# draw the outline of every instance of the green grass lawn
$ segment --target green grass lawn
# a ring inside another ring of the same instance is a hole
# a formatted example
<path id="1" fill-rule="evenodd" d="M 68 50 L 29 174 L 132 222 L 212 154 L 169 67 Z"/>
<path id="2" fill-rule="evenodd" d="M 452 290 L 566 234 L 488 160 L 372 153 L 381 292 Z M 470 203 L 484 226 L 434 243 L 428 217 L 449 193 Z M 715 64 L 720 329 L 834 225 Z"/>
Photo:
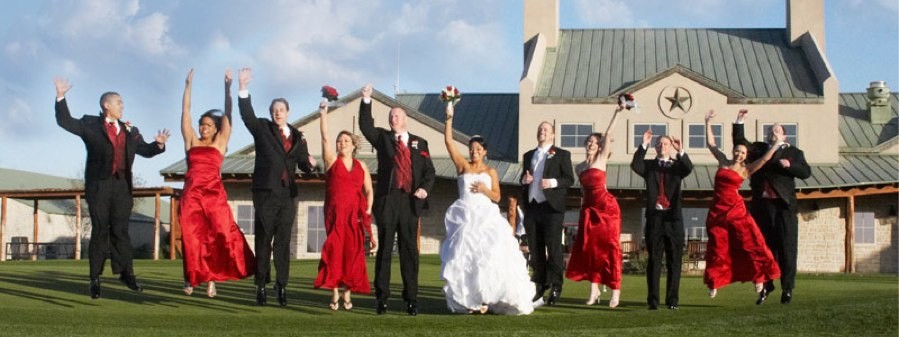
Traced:
<path id="1" fill-rule="evenodd" d="M 408 317 L 403 310 L 398 264 L 394 261 L 394 295 L 387 314 L 379 317 L 373 312 L 374 300 L 369 296 L 356 296 L 353 310 L 333 312 L 328 309 L 329 291 L 312 289 L 318 261 L 294 261 L 291 266 L 292 278 L 289 287 L 289 307 L 278 307 L 270 291 L 269 307 L 256 307 L 252 280 L 220 283 L 216 299 L 206 298 L 204 287 L 197 288 L 192 297 L 181 293 L 181 262 L 136 260 L 135 271 L 145 290 L 142 294 L 129 291 L 107 272 L 103 279 L 103 299 L 91 300 L 87 294 L 87 261 L 0 262 L 0 336 L 203 336 L 358 335 L 454 335 L 540 336 L 557 335 L 659 336 L 763 336 L 786 335 L 897 336 L 899 332 L 899 299 L 896 275 L 799 275 L 792 305 L 780 305 L 779 290 L 761 307 L 754 304 L 756 297 L 750 284 L 737 284 L 721 289 L 716 299 L 709 299 L 700 276 L 685 276 L 681 281 L 680 310 L 647 311 L 645 303 L 646 287 L 643 275 L 626 275 L 622 283 L 621 307 L 608 309 L 608 293 L 604 294 L 600 305 L 589 307 L 583 305 L 588 293 L 588 284 L 566 282 L 561 303 L 554 307 L 540 307 L 531 316 L 459 315 L 449 313 L 442 295 L 438 256 L 422 256 L 420 276 L 420 316 Z"/>

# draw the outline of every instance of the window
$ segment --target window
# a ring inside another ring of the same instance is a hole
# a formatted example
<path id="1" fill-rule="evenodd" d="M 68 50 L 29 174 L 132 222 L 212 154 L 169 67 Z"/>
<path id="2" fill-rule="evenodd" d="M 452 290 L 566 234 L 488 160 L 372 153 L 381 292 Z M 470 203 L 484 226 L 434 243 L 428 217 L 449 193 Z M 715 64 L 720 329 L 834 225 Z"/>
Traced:
<path id="1" fill-rule="evenodd" d="M 695 149 L 706 148 L 706 129 L 704 124 L 690 124 L 688 127 L 688 134 L 687 147 Z M 715 141 L 718 147 L 721 148 L 723 143 L 722 140 L 722 124 L 712 124 L 712 130 L 715 136 Z"/>
<path id="2" fill-rule="evenodd" d="M 682 208 L 683 222 L 685 228 L 687 241 L 688 240 L 708 241 L 706 226 L 706 220 L 708 213 L 708 209 L 704 208 Z"/>
<path id="3" fill-rule="evenodd" d="M 855 243 L 860 244 L 871 244 L 875 243 L 875 237 L 874 212 L 856 212 L 854 216 L 854 225 L 855 229 L 854 234 Z"/>
<path id="4" fill-rule="evenodd" d="M 244 235 L 254 235 L 254 225 L 255 221 L 254 216 L 254 207 L 251 205 L 237 205 L 237 217 L 236 221 L 240 230 L 241 230 Z"/>
<path id="5" fill-rule="evenodd" d="M 326 233 L 324 219 L 324 211 L 323 206 L 308 206 L 307 237 L 307 253 L 320 253 L 322 249 L 326 236 Z"/>
<path id="6" fill-rule="evenodd" d="M 583 146 L 584 142 L 589 135 L 593 132 L 593 128 L 592 124 L 561 124 L 561 147 L 570 148 L 574 148 Z"/>
<path id="7" fill-rule="evenodd" d="M 786 137 L 786 142 L 794 146 L 798 145 L 797 142 L 798 126 L 795 124 L 779 124 L 783 126 Z M 773 124 L 762 124 L 763 131 L 762 136 L 764 138 L 758 141 L 766 141 L 769 131 Z"/>
<path id="8" fill-rule="evenodd" d="M 642 145 L 642 138 L 644 133 L 647 129 L 651 130 L 653 134 L 652 139 L 650 143 L 650 148 L 654 145 L 659 136 L 667 135 L 667 124 L 633 124 L 633 147 L 636 147 Z"/>

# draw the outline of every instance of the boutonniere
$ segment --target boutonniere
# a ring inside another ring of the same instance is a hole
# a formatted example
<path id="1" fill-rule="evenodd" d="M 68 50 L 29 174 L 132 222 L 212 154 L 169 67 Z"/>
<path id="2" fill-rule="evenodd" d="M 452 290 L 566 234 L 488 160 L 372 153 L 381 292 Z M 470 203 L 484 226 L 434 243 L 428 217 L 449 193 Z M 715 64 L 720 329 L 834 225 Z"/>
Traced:
<path id="1" fill-rule="evenodd" d="M 127 132 L 131 132 L 131 130 L 133 126 L 131 122 L 130 121 L 126 121 L 125 123 L 124 121 L 125 128 Z"/>
<path id="2" fill-rule="evenodd" d="M 550 159 L 554 157 L 555 153 L 556 153 L 554 148 L 551 148 L 548 152 L 547 160 L 548 159 Z"/>
<path id="3" fill-rule="evenodd" d="M 426 158 L 430 158 L 429 153 L 425 151 L 421 151 L 420 154 L 422 157 Z"/>
<path id="4" fill-rule="evenodd" d="M 411 147 L 414 149 L 418 149 L 418 142 L 419 144 L 418 140 L 412 140 L 411 143 Z"/>
<path id="5" fill-rule="evenodd" d="M 302 143 L 305 144 L 306 144 L 306 139 L 304 134 L 300 133 L 300 138 Z"/>

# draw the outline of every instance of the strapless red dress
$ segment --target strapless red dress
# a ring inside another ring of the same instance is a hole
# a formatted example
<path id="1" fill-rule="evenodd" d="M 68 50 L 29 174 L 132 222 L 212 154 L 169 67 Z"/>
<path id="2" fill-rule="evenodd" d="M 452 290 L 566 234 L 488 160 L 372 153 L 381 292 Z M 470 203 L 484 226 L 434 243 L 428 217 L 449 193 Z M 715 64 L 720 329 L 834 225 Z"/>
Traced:
<path id="1" fill-rule="evenodd" d="M 595 283 L 603 284 L 612 289 L 620 289 L 620 284 L 622 272 L 622 255 L 620 245 L 621 218 L 619 206 L 616 199 L 606 188 L 606 172 L 598 169 L 586 169 L 579 177 L 583 190 L 583 203 L 579 217 L 578 230 L 566 271 L 566 277 L 574 281 L 586 280 Z"/>

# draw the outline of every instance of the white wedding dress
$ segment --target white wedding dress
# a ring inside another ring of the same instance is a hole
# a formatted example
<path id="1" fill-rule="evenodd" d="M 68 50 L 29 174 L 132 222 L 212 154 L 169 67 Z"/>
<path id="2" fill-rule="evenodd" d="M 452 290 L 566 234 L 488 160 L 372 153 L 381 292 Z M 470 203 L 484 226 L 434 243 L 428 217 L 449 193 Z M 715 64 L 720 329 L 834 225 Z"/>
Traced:
<path id="1" fill-rule="evenodd" d="M 442 263 L 441 277 L 446 282 L 443 289 L 446 296 L 449 309 L 455 313 L 478 312 L 482 305 L 486 305 L 491 313 L 511 315 L 529 315 L 534 309 L 532 299 L 535 294 L 535 286 L 530 280 L 525 260 L 519 249 L 519 245 L 508 222 L 501 214 L 498 206 L 482 193 L 472 193 L 469 189 L 472 183 L 482 181 L 487 187 L 492 186 L 490 176 L 486 173 L 466 173 L 458 177 L 458 188 L 460 197 L 447 209 L 445 217 L 446 237 L 441 246 L 440 255 Z"/>

